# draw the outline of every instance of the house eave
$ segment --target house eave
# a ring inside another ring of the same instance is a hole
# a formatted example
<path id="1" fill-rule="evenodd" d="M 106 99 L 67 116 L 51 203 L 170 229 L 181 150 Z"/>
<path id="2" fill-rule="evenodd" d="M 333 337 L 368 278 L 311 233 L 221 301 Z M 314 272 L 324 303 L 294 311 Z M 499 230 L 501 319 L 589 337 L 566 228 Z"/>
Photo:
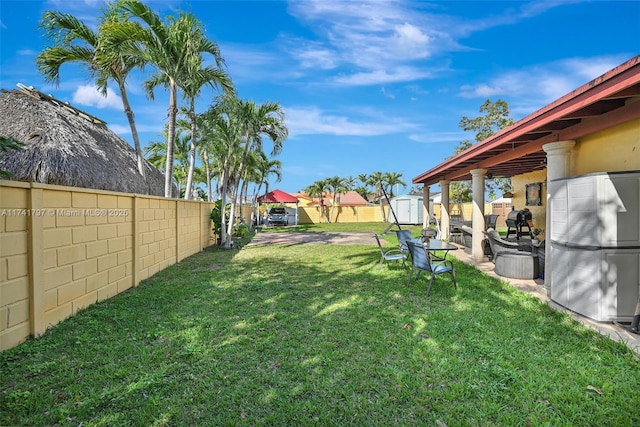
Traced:
<path id="1" fill-rule="evenodd" d="M 545 168 L 546 154 L 542 148 L 545 143 L 579 138 L 633 120 L 640 118 L 640 54 L 617 67 L 515 123 L 431 169 L 413 178 L 413 184 L 432 185 L 444 180 L 450 181 L 471 180 L 470 170 L 481 168 L 487 169 L 496 177 L 508 177 Z"/>

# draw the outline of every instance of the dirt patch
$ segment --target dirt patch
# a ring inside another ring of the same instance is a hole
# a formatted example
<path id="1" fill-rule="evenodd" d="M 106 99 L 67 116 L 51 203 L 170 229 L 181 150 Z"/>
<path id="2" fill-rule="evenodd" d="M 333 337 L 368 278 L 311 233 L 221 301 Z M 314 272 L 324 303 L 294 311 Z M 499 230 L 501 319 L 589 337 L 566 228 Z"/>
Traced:
<path id="1" fill-rule="evenodd" d="M 273 244 L 278 245 L 317 244 L 352 245 L 375 245 L 376 243 L 373 233 L 363 232 L 317 232 L 313 233 L 299 232 L 287 232 L 285 233 L 257 233 L 249 244 L 249 246 L 264 245 L 269 245 Z"/>

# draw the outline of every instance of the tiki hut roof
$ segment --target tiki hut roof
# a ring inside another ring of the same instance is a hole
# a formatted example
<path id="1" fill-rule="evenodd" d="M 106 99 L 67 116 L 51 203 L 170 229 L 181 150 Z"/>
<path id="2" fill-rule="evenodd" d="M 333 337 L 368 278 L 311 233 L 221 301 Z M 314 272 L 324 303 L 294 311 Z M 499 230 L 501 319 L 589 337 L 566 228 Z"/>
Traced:
<path id="1" fill-rule="evenodd" d="M 146 181 L 138 172 L 135 150 L 125 141 L 107 128 L 103 121 L 39 91 L 19 85 L 21 90 L 5 91 L 0 92 L 0 136 L 16 139 L 25 145 L 22 149 L 0 153 L 0 169 L 11 173 L 13 180 L 143 194 L 164 195 L 164 175 L 145 160 Z"/>

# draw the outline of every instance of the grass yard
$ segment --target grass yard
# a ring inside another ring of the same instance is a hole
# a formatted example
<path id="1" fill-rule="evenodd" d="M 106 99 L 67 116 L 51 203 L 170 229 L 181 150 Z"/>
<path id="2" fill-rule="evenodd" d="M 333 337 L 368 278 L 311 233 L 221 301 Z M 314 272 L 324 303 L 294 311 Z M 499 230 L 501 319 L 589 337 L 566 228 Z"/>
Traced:
<path id="1" fill-rule="evenodd" d="M 0 425 L 138 426 L 187 425 L 280 425 L 341 426 L 345 425 L 510 426 L 640 426 L 640 359 L 626 347 L 585 328 L 531 296 L 522 293 L 468 265 L 455 261 L 459 290 L 455 291 L 448 276 L 437 276 L 429 298 L 425 297 L 427 278 L 423 276 L 406 288 L 407 271 L 395 264 L 378 265 L 380 255 L 376 245 L 356 246 L 320 245 L 265 246 L 228 251 L 210 248 L 144 281 L 140 286 L 85 310 L 49 330 L 45 335 L 0 354 Z M 332 224 L 269 228 L 262 232 L 320 231 L 384 231 L 386 224 Z M 385 236 L 390 246 L 396 244 L 394 232 Z"/>

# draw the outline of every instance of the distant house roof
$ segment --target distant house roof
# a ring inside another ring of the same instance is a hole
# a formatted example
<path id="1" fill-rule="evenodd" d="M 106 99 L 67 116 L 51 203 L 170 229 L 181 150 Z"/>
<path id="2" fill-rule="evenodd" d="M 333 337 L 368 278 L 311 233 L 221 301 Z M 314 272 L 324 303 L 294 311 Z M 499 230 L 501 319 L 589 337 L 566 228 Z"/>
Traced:
<path id="1" fill-rule="evenodd" d="M 452 181 L 471 180 L 471 170 L 482 168 L 487 169 L 494 177 L 509 177 L 546 168 L 546 154 L 541 146 L 551 142 L 576 139 L 640 118 L 640 54 L 508 127 L 452 157 L 429 170 L 413 178 L 412 183 L 417 184 L 432 185 L 444 180 Z"/>
<path id="2" fill-rule="evenodd" d="M 340 193 L 336 195 L 336 204 L 342 206 L 366 206 L 368 203 L 360 194 L 355 191 L 349 191 L 345 193 Z M 309 200 L 308 205 L 318 205 L 320 200 L 318 197 L 310 197 L 306 192 L 301 192 L 297 194 L 298 198 L 302 199 Z M 323 199 L 324 206 L 332 206 L 333 195 L 328 193 Z"/>
<path id="3" fill-rule="evenodd" d="M 348 192 L 340 194 L 336 197 L 339 197 L 339 204 L 343 206 L 350 206 L 367 205 L 367 201 L 358 193 L 355 191 L 348 191 Z"/>
<path id="4" fill-rule="evenodd" d="M 257 198 L 258 203 L 298 203 L 298 198 L 288 193 L 282 191 L 277 189 Z"/>
<path id="5" fill-rule="evenodd" d="M 9 151 L 0 155 L 0 169 L 12 173 L 11 180 L 143 194 L 164 196 L 164 175 L 148 162 L 144 160 L 145 178 L 138 173 L 136 152 L 129 144 L 110 130 L 103 121 L 65 103 L 32 88 L 20 85 L 21 90 L 5 91 L 0 92 L 0 135 L 17 140 L 25 145 L 22 149 Z"/>

